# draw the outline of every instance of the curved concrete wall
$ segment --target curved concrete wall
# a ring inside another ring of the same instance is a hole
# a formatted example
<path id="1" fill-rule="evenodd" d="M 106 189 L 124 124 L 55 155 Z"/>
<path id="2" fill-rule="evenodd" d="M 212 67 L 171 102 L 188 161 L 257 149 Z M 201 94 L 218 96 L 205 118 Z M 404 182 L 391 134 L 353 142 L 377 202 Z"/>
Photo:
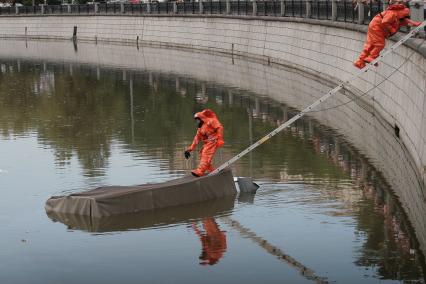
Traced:
<path id="1" fill-rule="evenodd" d="M 162 51 L 163 56 L 160 60 L 154 51 L 125 54 L 127 50 L 112 52 L 105 50 L 100 53 L 94 47 L 92 52 L 88 49 L 87 60 L 110 62 L 138 68 L 149 63 L 154 66 L 170 64 L 169 68 L 225 83 L 264 94 L 298 108 L 302 108 L 317 98 L 324 89 L 318 86 L 304 84 L 304 79 L 294 69 L 286 70 L 283 65 L 299 69 L 309 73 L 317 80 L 327 79 L 330 87 L 337 81 L 346 79 L 357 71 L 351 64 L 362 47 L 365 33 L 330 25 L 325 26 L 313 21 L 307 23 L 269 19 L 214 17 L 142 17 L 106 16 L 52 17 L 16 17 L 0 18 L 0 36 L 9 37 L 30 37 L 47 38 L 71 38 L 74 26 L 78 27 L 78 40 L 102 40 L 124 42 L 136 45 L 137 37 L 140 44 L 145 43 L 190 48 L 248 56 L 279 67 L 266 74 L 261 64 L 253 65 L 248 63 L 236 70 L 231 68 L 221 71 L 220 57 L 214 57 L 216 61 L 202 66 L 194 65 L 188 57 L 176 58 L 184 54 L 171 51 Z M 395 53 L 386 58 L 378 68 L 364 75 L 352 84 L 349 91 L 360 95 L 377 85 L 379 86 L 358 100 L 335 110 L 311 114 L 325 123 L 337 129 L 375 160 L 379 168 L 393 185 L 418 233 L 419 239 L 424 249 L 426 244 L 424 215 L 426 204 L 425 178 L 426 152 L 425 140 L 426 130 L 425 106 L 426 80 L 426 58 L 419 52 L 415 52 L 411 46 L 401 46 Z M 51 56 L 75 60 L 82 55 L 64 54 L 59 47 L 39 56 Z M 327 102 L 330 107 L 347 102 L 348 97 L 340 95 Z M 285 90 L 279 82 L 283 80 L 293 81 L 294 90 Z M 392 131 L 394 124 L 400 128 L 400 139 L 396 138 Z M 409 153 L 413 161 L 407 161 L 405 152 Z M 390 79 L 380 83 L 389 75 Z M 25 58 L 25 48 L 21 54 Z M 349 106 L 357 106 L 355 111 Z M 297 93 L 301 96 L 290 95 Z"/>

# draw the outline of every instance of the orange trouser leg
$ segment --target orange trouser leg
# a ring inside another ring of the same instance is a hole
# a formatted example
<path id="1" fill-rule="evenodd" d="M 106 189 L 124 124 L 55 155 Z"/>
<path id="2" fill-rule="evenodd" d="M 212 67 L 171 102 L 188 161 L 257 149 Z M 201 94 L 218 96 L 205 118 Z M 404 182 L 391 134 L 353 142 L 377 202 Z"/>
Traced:
<path id="1" fill-rule="evenodd" d="M 366 42 L 364 46 L 364 48 L 359 57 L 360 60 L 363 60 L 369 56 L 371 51 L 373 50 L 374 46 L 372 45 L 368 42 Z"/>
<path id="2" fill-rule="evenodd" d="M 370 54 L 370 53 L 373 48 L 373 47 L 368 41 L 364 44 L 364 48 L 359 57 L 354 63 L 354 65 L 360 69 L 361 69 L 366 66 L 364 61 L 366 57 L 367 58 Z"/>
<path id="3" fill-rule="evenodd" d="M 385 46 L 385 39 L 386 39 L 385 35 L 383 31 L 380 27 L 375 26 L 373 27 L 369 27 L 366 44 L 369 44 L 369 51 L 367 57 L 363 58 L 364 61 L 369 62 L 373 61 L 375 59 L 379 56 L 380 52 Z"/>
<path id="4" fill-rule="evenodd" d="M 213 172 L 215 169 L 213 165 L 212 164 L 211 162 L 207 170 L 209 172 Z"/>
<path id="5" fill-rule="evenodd" d="M 380 54 L 380 52 L 384 49 L 384 45 L 373 45 L 373 46 L 368 57 L 363 59 L 367 62 L 370 62 L 377 58 Z"/>
<path id="6" fill-rule="evenodd" d="M 192 173 L 198 176 L 202 176 L 208 171 L 210 172 L 214 170 L 214 168 L 212 164 L 212 160 L 216 151 L 216 145 L 217 144 L 214 143 L 210 144 L 204 144 L 200 154 L 200 163 L 197 169 L 193 170 Z"/>
<path id="7" fill-rule="evenodd" d="M 354 63 L 354 65 L 359 68 L 363 68 L 365 66 L 365 62 L 370 62 L 379 56 L 380 52 L 385 46 L 385 39 L 386 37 L 380 23 L 376 21 L 372 21 L 369 26 L 368 30 L 367 37 L 363 50 L 360 55 L 358 59 Z"/>

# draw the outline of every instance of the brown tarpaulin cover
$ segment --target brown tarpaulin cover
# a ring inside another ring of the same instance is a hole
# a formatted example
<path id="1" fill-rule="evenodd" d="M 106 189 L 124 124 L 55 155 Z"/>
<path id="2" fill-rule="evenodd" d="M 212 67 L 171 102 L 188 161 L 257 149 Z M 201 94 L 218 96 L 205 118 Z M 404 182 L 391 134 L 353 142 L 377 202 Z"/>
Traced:
<path id="1" fill-rule="evenodd" d="M 52 212 L 47 213 L 48 217 L 54 221 L 62 223 L 72 230 L 81 230 L 91 232 L 111 232 L 116 231 L 135 230 L 163 226 L 168 226 L 181 223 L 185 223 L 198 220 L 209 217 L 215 217 L 224 215 L 233 210 L 235 199 L 235 195 L 231 195 L 207 201 L 179 206 L 144 211 L 136 213 L 130 213 L 111 216 L 98 218 L 89 216 L 57 212 Z"/>
<path id="2" fill-rule="evenodd" d="M 196 203 L 223 197 L 230 195 L 235 195 L 236 189 L 231 170 L 227 169 L 215 175 L 197 178 L 188 175 L 181 178 L 161 183 L 130 186 L 115 186 L 101 187 L 81 193 L 72 194 L 68 196 L 54 196 L 47 200 L 45 207 L 47 213 L 55 212 L 89 216 L 97 218 L 121 214 L 138 212 L 146 210 L 150 210 Z"/>

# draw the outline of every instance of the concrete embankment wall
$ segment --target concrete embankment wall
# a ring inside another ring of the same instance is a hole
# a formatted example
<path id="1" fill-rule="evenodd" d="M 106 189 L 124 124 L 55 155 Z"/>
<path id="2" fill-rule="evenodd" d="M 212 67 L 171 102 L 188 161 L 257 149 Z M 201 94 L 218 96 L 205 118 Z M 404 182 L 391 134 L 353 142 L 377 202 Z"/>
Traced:
<path id="1" fill-rule="evenodd" d="M 126 42 L 133 45 L 147 43 L 243 55 L 262 60 L 266 64 L 281 64 L 302 70 L 320 78 L 326 78 L 332 82 L 346 79 L 357 71 L 351 64 L 362 47 L 365 36 L 363 28 L 350 25 L 344 26 L 332 25 L 326 22 L 273 19 L 218 17 L 178 17 L 174 16 L 154 17 L 108 16 L 69 16 L 65 17 L 43 16 L 41 17 L 14 17 L 0 18 L 0 37 L 26 37 L 71 39 L 74 26 L 77 26 L 77 40 Z M 398 148 L 391 151 L 389 140 L 395 139 L 409 154 L 413 160 L 413 167 L 420 176 L 421 183 L 416 187 L 413 175 L 404 182 L 412 184 L 406 188 L 401 184 L 395 188 L 400 199 L 416 228 L 421 228 L 420 235 L 424 237 L 424 217 L 418 214 L 425 211 L 426 193 L 424 188 L 426 157 L 426 121 L 425 115 L 426 71 L 426 61 L 424 53 L 415 51 L 413 46 L 423 44 L 422 49 L 426 48 L 426 43 L 419 41 L 401 47 L 393 54 L 386 58 L 378 68 L 364 75 L 353 83 L 350 89 L 356 94 L 361 94 L 379 85 L 362 97 L 362 102 L 357 102 L 366 113 L 338 110 L 314 115 L 327 124 L 337 128 L 358 146 L 364 144 L 368 156 L 386 159 L 381 170 L 388 171 L 387 178 L 392 178 L 391 170 L 385 170 L 392 161 L 396 164 L 405 159 Z M 321 95 L 302 91 L 299 98 L 286 98 L 286 90 L 273 89 L 281 85 L 270 81 L 261 86 L 258 79 L 249 82 L 237 81 L 247 79 L 245 74 L 232 76 L 228 73 L 227 78 L 233 78 L 235 85 L 265 93 L 280 101 L 286 101 L 292 106 L 300 108 L 306 106 L 310 96 L 314 99 Z M 396 125 L 400 130 L 400 139 L 392 135 L 374 132 L 374 123 L 383 124 L 390 130 Z M 291 72 L 283 72 L 282 80 L 292 80 Z M 216 74 L 218 80 L 229 80 L 223 77 L 220 72 L 212 70 L 212 74 Z M 280 80 L 279 69 L 275 75 L 274 80 Z M 343 96 L 334 101 L 345 102 Z M 420 237 L 421 244 L 425 245 L 425 240 Z M 249 68 L 245 71 L 250 74 L 253 70 Z M 135 58 L 134 62 L 138 62 L 142 58 Z M 204 74 L 208 76 L 208 70 L 203 70 Z M 303 80 L 296 83 L 303 86 Z M 390 181 L 398 184 L 403 181 Z M 398 170 L 398 166 L 391 169 Z M 260 90 L 263 85 L 264 91 Z"/>

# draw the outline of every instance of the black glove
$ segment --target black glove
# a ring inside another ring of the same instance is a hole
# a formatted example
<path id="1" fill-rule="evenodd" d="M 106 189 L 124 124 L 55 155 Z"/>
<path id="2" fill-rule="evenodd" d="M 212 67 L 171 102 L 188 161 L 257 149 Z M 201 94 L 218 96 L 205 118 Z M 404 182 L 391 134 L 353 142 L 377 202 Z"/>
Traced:
<path id="1" fill-rule="evenodd" d="M 189 151 L 185 151 L 184 154 L 185 158 L 188 159 L 189 159 L 191 155 Z"/>

